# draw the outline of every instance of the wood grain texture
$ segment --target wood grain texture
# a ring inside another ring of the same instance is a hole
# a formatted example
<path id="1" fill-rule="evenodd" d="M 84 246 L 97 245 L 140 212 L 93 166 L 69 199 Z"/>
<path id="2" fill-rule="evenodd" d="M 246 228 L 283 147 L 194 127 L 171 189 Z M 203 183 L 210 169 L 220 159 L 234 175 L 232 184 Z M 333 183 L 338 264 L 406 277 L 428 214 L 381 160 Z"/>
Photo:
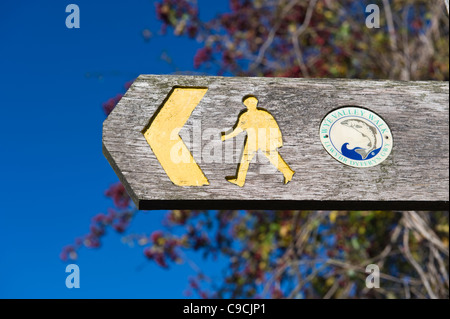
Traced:
<path id="1" fill-rule="evenodd" d="M 240 78 L 140 75 L 103 124 L 103 152 L 139 209 L 395 209 L 415 209 L 448 210 L 449 184 L 449 82 L 410 82 L 310 79 L 260 78 Z M 178 187 L 171 182 L 141 132 L 174 86 L 193 87 L 205 87 L 209 89 L 180 133 L 184 141 L 210 182 L 210 186 L 196 187 Z M 340 106 L 354 105 L 367 108 L 381 116 L 389 125 L 394 137 L 394 148 L 388 159 L 380 165 L 369 168 L 353 168 L 340 163 L 331 157 L 322 146 L 319 136 L 319 126 L 326 114 Z M 240 188 L 226 181 L 225 176 L 234 175 L 240 158 L 245 134 L 233 140 L 221 142 L 221 132 L 232 128 L 244 107 L 240 100 L 247 94 L 257 95 L 262 108 L 267 110 L 275 117 L 282 131 L 284 145 L 280 150 L 281 155 L 296 173 L 292 182 L 284 186 L 281 172 L 266 172 L 271 167 L 265 156 L 259 156 L 251 163 L 245 186 Z M 210 163 L 211 157 L 203 156 L 213 148 L 222 149 L 222 156 L 216 156 L 216 162 Z"/>

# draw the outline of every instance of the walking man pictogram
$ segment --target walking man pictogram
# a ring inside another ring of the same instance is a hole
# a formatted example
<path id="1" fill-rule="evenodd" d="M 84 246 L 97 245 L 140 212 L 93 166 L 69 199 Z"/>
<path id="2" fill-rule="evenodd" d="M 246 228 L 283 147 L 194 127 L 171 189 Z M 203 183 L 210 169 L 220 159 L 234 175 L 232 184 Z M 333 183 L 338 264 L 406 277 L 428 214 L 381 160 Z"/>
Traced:
<path id="1" fill-rule="evenodd" d="M 233 177 L 227 178 L 228 181 L 241 187 L 244 186 L 247 173 L 250 163 L 258 150 L 261 150 L 263 153 L 276 168 L 284 174 L 284 184 L 290 183 L 295 172 L 291 169 L 281 156 L 278 151 L 283 145 L 281 132 L 275 118 L 267 111 L 258 107 L 258 99 L 252 95 L 248 95 L 243 98 L 242 102 L 248 109 L 239 115 L 238 121 L 232 132 L 228 134 L 222 132 L 222 141 L 235 137 L 245 131 L 247 135 L 242 156 L 237 172 L 237 176 Z"/>

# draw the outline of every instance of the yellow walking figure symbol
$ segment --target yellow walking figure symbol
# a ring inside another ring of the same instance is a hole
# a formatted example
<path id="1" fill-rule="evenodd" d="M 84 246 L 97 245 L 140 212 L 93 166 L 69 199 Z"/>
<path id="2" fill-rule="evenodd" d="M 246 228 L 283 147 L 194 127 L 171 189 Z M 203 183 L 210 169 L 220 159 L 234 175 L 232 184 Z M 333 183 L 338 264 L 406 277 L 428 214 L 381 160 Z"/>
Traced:
<path id="1" fill-rule="evenodd" d="M 283 145 L 281 132 L 275 118 L 267 111 L 258 107 L 258 99 L 252 95 L 248 95 L 243 98 L 242 102 L 248 109 L 241 113 L 235 126 L 232 132 L 228 134 L 222 132 L 222 141 L 233 138 L 245 131 L 247 134 L 241 160 L 237 170 L 237 176 L 227 178 L 228 181 L 241 187 L 244 186 L 249 165 L 258 150 L 261 150 L 263 153 L 276 168 L 284 174 L 284 184 L 290 183 L 295 172 L 291 169 L 281 156 L 278 151 Z"/>

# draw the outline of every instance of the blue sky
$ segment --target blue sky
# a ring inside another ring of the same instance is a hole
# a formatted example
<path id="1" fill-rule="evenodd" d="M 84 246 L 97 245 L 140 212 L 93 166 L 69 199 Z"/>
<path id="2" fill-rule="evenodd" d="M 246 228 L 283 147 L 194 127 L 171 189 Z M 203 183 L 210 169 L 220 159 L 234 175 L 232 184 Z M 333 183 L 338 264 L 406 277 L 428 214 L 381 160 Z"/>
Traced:
<path id="1" fill-rule="evenodd" d="M 58 258 L 62 247 L 73 242 L 75 238 L 88 232 L 91 217 L 113 205 L 102 193 L 118 179 L 102 154 L 101 131 L 104 118 L 101 103 L 123 91 L 123 85 L 140 74 L 167 74 L 173 72 L 173 67 L 161 60 L 161 54 L 166 50 L 181 71 L 193 71 L 193 57 L 200 44 L 188 39 L 158 35 L 160 25 L 156 18 L 153 1 L 145 0 L 113 1 L 109 0 L 33 1 L 18 1 L 0 2 L 0 91 L 1 97 L 0 134 L 1 138 L 0 157 L 1 170 L 0 197 L 0 298 L 183 298 L 188 276 L 196 274 L 187 264 L 164 270 L 145 260 L 141 248 L 131 248 L 121 243 L 120 236 L 111 232 L 104 239 L 102 248 L 98 250 L 83 249 L 78 263 L 81 273 L 81 288 L 68 290 L 65 286 L 65 264 Z M 134 221 L 130 230 L 139 233 L 149 233 L 159 227 L 165 212 L 148 212 L 139 215 Z M 207 19 L 228 8 L 228 0 L 199 0 L 202 16 Z M 66 29 L 66 5 L 76 3 L 81 10 L 81 29 Z M 198 255 L 192 258 L 204 268 L 214 271 L 218 265 L 204 263 Z M 147 28 L 155 35 L 148 43 L 143 40 L 141 31 Z"/>

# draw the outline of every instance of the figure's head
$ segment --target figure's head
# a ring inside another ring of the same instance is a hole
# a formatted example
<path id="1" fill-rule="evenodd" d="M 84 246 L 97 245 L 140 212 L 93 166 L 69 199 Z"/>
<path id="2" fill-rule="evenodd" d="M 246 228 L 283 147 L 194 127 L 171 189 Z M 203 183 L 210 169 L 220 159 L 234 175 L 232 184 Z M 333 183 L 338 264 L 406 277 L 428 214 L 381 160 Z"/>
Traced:
<path id="1" fill-rule="evenodd" d="M 258 103 L 258 99 L 254 96 L 252 95 L 248 95 L 244 97 L 242 101 L 245 106 L 250 110 L 256 110 L 257 108 Z"/>

